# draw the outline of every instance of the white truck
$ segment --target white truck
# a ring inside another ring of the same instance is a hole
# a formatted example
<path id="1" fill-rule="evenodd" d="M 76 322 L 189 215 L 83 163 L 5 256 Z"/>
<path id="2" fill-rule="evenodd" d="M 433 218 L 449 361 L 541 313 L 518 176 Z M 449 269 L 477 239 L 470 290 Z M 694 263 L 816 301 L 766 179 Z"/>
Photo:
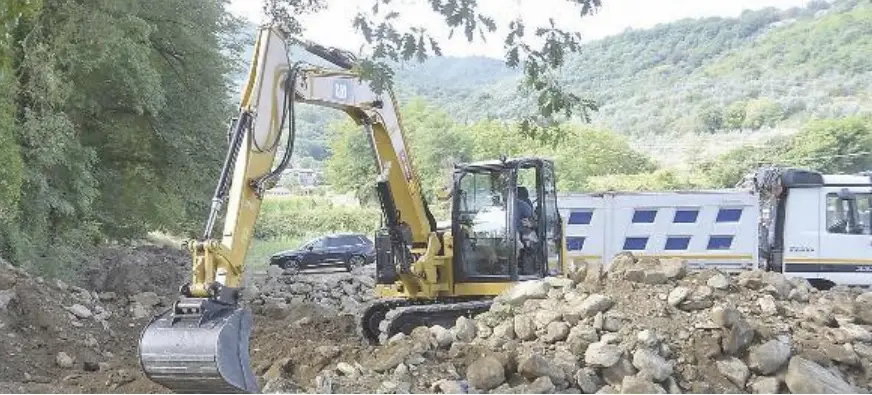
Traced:
<path id="1" fill-rule="evenodd" d="M 818 287 L 829 287 L 835 284 L 858 286 L 872 286 L 872 238 L 870 234 L 872 194 L 872 179 L 869 174 L 847 175 L 826 175 L 801 169 L 766 167 L 750 175 L 734 189 L 697 191 L 573 193 L 560 195 L 558 204 L 565 226 L 569 259 L 598 260 L 607 265 L 618 252 L 630 251 L 636 255 L 684 259 L 694 268 L 715 267 L 728 272 L 760 268 L 805 278 Z"/>

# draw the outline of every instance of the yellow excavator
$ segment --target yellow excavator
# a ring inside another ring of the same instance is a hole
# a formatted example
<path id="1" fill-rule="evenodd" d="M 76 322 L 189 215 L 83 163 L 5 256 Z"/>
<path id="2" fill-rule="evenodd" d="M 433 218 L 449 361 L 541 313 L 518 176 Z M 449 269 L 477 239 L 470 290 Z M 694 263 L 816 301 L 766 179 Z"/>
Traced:
<path id="1" fill-rule="evenodd" d="M 248 77 L 243 89 L 239 114 L 230 125 L 229 146 L 202 238 L 186 243 L 193 256 L 192 281 L 180 287 L 180 295 L 170 308 L 154 317 L 142 331 L 139 346 L 140 363 L 147 377 L 175 392 L 219 393 L 260 391 L 249 361 L 249 340 L 252 330 L 252 315 L 240 300 L 245 258 L 265 190 L 269 189 L 288 165 L 293 147 L 295 102 L 340 109 L 361 126 L 370 139 L 378 167 L 377 190 L 383 213 L 383 228 L 376 236 L 376 299 L 360 314 L 359 329 L 363 338 L 374 344 L 400 332 L 408 333 L 417 326 L 439 324 L 450 327 L 460 315 L 471 315 L 488 309 L 493 298 L 517 282 L 565 272 L 566 263 L 562 222 L 557 207 L 554 167 L 550 160 L 534 157 L 508 158 L 454 165 L 451 191 L 444 198 L 451 199 L 451 226 L 439 227 L 430 211 L 412 161 L 393 94 L 389 89 L 378 95 L 354 71 L 355 59 L 350 53 L 305 42 L 289 40 L 279 29 L 268 25 L 260 28 Z M 289 47 L 295 43 L 337 67 L 326 68 L 290 60 Z M 287 147 L 278 165 L 273 168 L 282 132 L 288 126 Z M 221 212 L 226 215 L 220 241 L 212 232 Z"/>

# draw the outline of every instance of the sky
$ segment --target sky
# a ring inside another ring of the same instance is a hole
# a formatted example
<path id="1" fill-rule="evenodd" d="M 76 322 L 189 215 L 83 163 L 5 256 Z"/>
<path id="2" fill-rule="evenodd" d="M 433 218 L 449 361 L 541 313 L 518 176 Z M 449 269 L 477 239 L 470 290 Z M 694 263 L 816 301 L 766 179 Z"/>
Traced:
<path id="1" fill-rule="evenodd" d="M 546 26 L 550 17 L 560 26 L 582 33 L 583 40 L 592 40 L 619 33 L 629 28 L 641 29 L 686 18 L 695 18 L 715 16 L 734 17 L 740 15 L 743 10 L 770 7 L 786 8 L 805 6 L 809 0 L 602 0 L 603 6 L 595 15 L 579 18 L 577 7 L 572 6 L 568 0 L 479 0 L 481 12 L 496 19 L 498 27 L 506 25 L 508 21 L 521 16 L 528 26 Z M 402 21 L 406 26 L 423 26 L 439 40 L 444 55 L 461 56 L 477 55 L 503 59 L 502 40 L 505 36 L 505 30 L 500 29 L 486 42 L 468 43 L 463 34 L 457 34 L 452 39 L 448 40 L 448 29 L 435 13 L 429 9 L 427 0 L 393 0 L 395 9 L 401 13 Z M 356 52 L 364 41 L 351 27 L 351 21 L 358 11 L 369 9 L 375 0 L 330 0 L 327 9 L 316 14 L 304 17 L 305 38 L 323 45 L 341 48 Z M 230 11 L 257 24 L 263 22 L 260 0 L 231 0 Z"/>

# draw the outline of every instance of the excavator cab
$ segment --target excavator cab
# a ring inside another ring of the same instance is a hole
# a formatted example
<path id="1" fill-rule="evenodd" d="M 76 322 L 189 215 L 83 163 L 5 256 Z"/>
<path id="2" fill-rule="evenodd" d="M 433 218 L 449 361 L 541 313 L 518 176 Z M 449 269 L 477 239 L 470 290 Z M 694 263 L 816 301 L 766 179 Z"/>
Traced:
<path id="1" fill-rule="evenodd" d="M 559 272 L 562 265 L 561 224 L 557 204 L 553 162 L 540 158 L 526 158 L 504 159 L 457 165 L 455 169 L 452 217 L 454 242 L 454 256 L 453 260 L 455 281 L 458 285 L 477 283 L 508 283 L 538 278 Z"/>

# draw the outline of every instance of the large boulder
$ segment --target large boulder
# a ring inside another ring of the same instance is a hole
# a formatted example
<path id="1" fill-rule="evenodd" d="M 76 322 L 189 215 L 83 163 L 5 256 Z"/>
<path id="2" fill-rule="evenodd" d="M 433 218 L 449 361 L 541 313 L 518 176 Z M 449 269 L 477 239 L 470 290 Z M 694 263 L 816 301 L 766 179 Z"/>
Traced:
<path id="1" fill-rule="evenodd" d="M 760 374 L 764 375 L 768 375 L 776 372 L 787 362 L 791 355 L 791 346 L 780 341 L 776 340 L 770 340 L 765 343 L 752 349 L 749 356 L 749 364 L 751 369 Z"/>
<path id="2" fill-rule="evenodd" d="M 499 386 L 505 382 L 505 373 L 503 364 L 496 358 L 492 356 L 487 356 L 477 360 L 468 366 L 466 374 L 467 379 L 472 386 L 478 389 L 485 390 L 490 390 Z"/>
<path id="3" fill-rule="evenodd" d="M 835 374 L 831 371 L 809 360 L 794 355 L 790 360 L 785 378 L 786 385 L 792 393 L 857 393 L 857 389 Z"/>

